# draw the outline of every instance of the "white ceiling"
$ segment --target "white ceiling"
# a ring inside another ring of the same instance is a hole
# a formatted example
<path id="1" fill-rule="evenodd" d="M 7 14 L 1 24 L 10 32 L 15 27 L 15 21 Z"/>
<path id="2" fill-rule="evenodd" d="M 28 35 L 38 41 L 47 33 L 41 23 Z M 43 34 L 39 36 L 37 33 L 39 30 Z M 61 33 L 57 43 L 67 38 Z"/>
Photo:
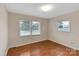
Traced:
<path id="1" fill-rule="evenodd" d="M 9 12 L 13 12 L 22 14 L 36 16 L 45 18 L 49 18 L 58 16 L 63 14 L 72 12 L 73 11 L 79 10 L 79 3 L 54 3 L 50 4 L 54 6 L 54 7 L 56 7 L 49 12 L 43 12 L 38 8 L 42 5 L 44 5 L 44 3 L 9 3 L 11 4 L 6 4 L 7 8 Z"/>

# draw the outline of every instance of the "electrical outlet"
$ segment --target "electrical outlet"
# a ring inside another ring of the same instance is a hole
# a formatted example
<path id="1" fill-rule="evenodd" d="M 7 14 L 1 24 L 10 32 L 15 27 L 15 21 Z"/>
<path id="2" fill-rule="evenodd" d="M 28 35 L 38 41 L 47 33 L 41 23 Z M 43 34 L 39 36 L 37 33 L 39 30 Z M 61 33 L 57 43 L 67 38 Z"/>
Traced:
<path id="1" fill-rule="evenodd" d="M 69 42 L 72 44 L 74 44 L 74 42 Z"/>

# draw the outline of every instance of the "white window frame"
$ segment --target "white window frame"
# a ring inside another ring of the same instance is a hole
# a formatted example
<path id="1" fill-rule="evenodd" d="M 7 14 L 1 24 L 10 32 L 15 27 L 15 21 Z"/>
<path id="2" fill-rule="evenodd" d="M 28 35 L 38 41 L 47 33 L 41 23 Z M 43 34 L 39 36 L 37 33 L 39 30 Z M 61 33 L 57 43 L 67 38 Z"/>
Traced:
<path id="1" fill-rule="evenodd" d="M 26 36 L 32 36 L 33 35 L 32 30 L 32 22 L 34 22 L 35 20 L 32 21 L 30 20 L 31 21 L 27 20 L 20 20 L 19 23 L 19 37 L 20 35 L 21 37 Z M 20 30 L 20 22 L 22 21 L 29 21 L 30 23 L 30 24 L 29 30 L 30 28 L 29 32 L 30 30 L 30 35 L 23 35 L 21 36 Z M 40 32 L 39 34 L 34 34 L 34 36 L 40 35 L 41 34 L 41 27 L 40 29 L 39 28 Z M 40 21 L 37 21 L 35 22 L 39 22 L 40 28 L 41 26 Z"/>

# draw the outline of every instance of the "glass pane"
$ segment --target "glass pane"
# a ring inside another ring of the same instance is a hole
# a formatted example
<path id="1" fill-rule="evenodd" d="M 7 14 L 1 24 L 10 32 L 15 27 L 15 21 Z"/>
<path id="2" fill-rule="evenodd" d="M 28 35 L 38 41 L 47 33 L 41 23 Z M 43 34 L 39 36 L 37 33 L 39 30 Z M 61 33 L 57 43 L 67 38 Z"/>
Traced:
<path id="1" fill-rule="evenodd" d="M 21 20 L 20 23 L 20 36 L 26 36 L 31 34 L 30 31 L 30 22 L 29 21 L 25 21 Z"/>
<path id="2" fill-rule="evenodd" d="M 39 35 L 40 33 L 40 22 L 36 21 L 32 21 L 32 35 Z"/>
<path id="3" fill-rule="evenodd" d="M 60 21 L 58 24 L 58 30 L 61 31 L 66 32 L 70 32 L 70 22 L 68 21 Z"/>

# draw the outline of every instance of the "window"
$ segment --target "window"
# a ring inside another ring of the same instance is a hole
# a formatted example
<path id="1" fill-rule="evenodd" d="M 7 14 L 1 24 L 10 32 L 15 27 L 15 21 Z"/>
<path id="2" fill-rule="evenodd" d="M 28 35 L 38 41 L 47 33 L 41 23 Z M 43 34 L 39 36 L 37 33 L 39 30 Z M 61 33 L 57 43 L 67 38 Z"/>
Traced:
<path id="1" fill-rule="evenodd" d="M 32 35 L 39 35 L 40 33 L 40 22 L 36 21 L 32 21 Z"/>
<path id="2" fill-rule="evenodd" d="M 20 36 L 24 36 L 32 34 L 30 32 L 30 22 L 28 21 L 22 21 L 21 19 L 20 24 Z"/>
<path id="3" fill-rule="evenodd" d="M 59 21 L 58 24 L 58 31 L 69 32 L 70 32 L 70 22 L 68 21 Z"/>
<path id="4" fill-rule="evenodd" d="M 26 21 L 22 20 L 18 23 L 20 23 L 20 36 L 21 36 L 34 35 L 39 35 L 40 33 L 40 22 L 36 21 Z"/>

